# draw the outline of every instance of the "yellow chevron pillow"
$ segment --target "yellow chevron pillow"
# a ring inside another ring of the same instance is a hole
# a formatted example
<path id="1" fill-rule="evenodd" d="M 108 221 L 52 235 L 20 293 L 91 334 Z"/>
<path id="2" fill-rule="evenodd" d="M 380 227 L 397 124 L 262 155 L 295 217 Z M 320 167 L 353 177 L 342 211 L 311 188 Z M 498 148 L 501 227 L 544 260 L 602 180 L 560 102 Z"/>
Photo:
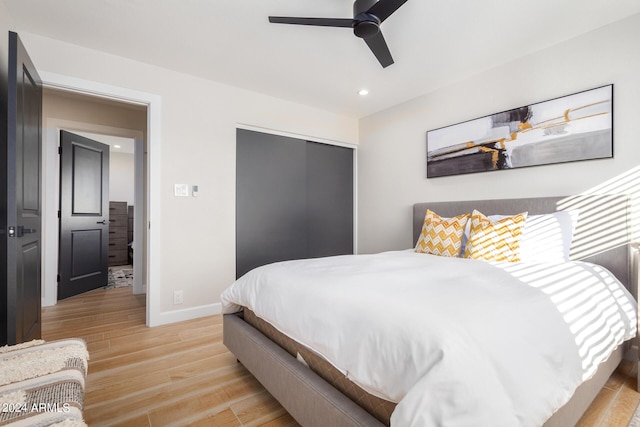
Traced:
<path id="1" fill-rule="evenodd" d="M 460 255 L 462 239 L 466 224 L 469 218 L 469 214 L 460 215 L 452 218 L 443 218 L 430 210 L 427 210 L 419 239 L 414 250 L 417 253 L 424 253 L 452 257 L 456 257 Z"/>
<path id="2" fill-rule="evenodd" d="M 520 261 L 519 251 L 520 245 L 520 239 L 527 215 L 527 211 L 513 216 L 508 216 L 493 222 L 479 211 L 474 210 L 471 217 L 469 236 L 467 242 L 464 255 L 465 258 L 481 259 L 491 261 L 501 261 L 516 262 Z"/>

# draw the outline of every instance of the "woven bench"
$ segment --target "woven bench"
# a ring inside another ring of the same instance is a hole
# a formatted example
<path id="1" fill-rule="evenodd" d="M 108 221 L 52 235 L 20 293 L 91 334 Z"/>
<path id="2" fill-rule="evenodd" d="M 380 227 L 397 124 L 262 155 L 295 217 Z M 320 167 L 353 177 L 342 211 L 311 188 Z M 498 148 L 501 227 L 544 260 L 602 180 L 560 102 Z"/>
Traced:
<path id="1" fill-rule="evenodd" d="M 48 342 L 37 340 L 12 346 L 0 347 L 0 426 L 16 424 L 22 426 L 58 426 L 62 427 L 85 426 L 82 415 L 85 379 L 87 372 L 88 351 L 85 342 L 80 339 L 67 339 Z"/>

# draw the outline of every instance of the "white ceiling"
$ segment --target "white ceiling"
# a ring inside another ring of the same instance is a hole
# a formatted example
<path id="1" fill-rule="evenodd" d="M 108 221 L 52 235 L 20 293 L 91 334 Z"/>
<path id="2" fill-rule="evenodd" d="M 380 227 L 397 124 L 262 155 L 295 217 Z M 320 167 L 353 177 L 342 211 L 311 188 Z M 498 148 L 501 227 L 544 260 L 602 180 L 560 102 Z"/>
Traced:
<path id="1" fill-rule="evenodd" d="M 350 29 L 269 24 L 268 15 L 349 18 L 352 14 L 352 1 L 348 0 L 44 0 L 0 0 L 4 3 L 17 31 L 29 32 L 149 63 L 357 118 L 371 114 L 475 74 L 640 12 L 640 0 L 409 0 L 381 26 L 396 63 L 383 70 L 363 41 L 355 37 Z M 371 93 L 366 97 L 357 96 L 358 90 L 366 87 Z"/>

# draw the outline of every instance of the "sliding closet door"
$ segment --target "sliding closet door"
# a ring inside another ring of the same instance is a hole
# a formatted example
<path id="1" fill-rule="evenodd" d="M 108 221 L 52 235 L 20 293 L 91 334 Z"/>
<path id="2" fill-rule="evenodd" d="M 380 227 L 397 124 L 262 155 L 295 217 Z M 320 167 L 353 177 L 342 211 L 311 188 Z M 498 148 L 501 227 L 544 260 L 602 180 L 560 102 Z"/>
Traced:
<path id="1" fill-rule="evenodd" d="M 307 178 L 307 257 L 316 257 L 349 254 L 353 254 L 353 149 L 317 143 L 307 142 L 306 146 Z"/>
<path id="2" fill-rule="evenodd" d="M 236 186 L 236 271 L 237 277 L 258 266 L 278 261 L 302 258 L 306 257 L 306 181 L 305 177 L 306 151 L 305 145 L 296 139 L 237 129 Z"/>
<path id="3" fill-rule="evenodd" d="M 278 261 L 353 253 L 353 149 L 316 143 L 280 136 L 239 129 L 237 133 L 236 212 L 236 272 L 237 278 L 258 266 Z"/>

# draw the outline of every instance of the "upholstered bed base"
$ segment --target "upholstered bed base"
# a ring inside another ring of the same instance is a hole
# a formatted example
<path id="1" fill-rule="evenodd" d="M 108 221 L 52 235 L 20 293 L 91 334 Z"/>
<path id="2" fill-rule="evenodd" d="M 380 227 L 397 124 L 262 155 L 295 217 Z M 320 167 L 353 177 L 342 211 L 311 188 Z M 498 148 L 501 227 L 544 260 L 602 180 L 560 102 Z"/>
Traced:
<path id="1" fill-rule="evenodd" d="M 242 319 L 240 313 L 224 315 L 223 342 L 236 357 L 302 426 L 309 427 L 355 427 L 359 426 L 384 427 L 384 425 L 334 388 L 328 383 L 305 366 Z"/>
<path id="2" fill-rule="evenodd" d="M 292 356 L 300 361 L 345 396 L 354 402 L 385 425 L 390 426 L 391 415 L 395 409 L 396 404 L 387 400 L 382 399 L 369 393 L 350 380 L 340 371 L 320 355 L 282 333 L 268 322 L 256 316 L 254 312 L 244 307 L 243 314 L 244 321 L 252 326 L 269 339 L 285 350 Z"/>

